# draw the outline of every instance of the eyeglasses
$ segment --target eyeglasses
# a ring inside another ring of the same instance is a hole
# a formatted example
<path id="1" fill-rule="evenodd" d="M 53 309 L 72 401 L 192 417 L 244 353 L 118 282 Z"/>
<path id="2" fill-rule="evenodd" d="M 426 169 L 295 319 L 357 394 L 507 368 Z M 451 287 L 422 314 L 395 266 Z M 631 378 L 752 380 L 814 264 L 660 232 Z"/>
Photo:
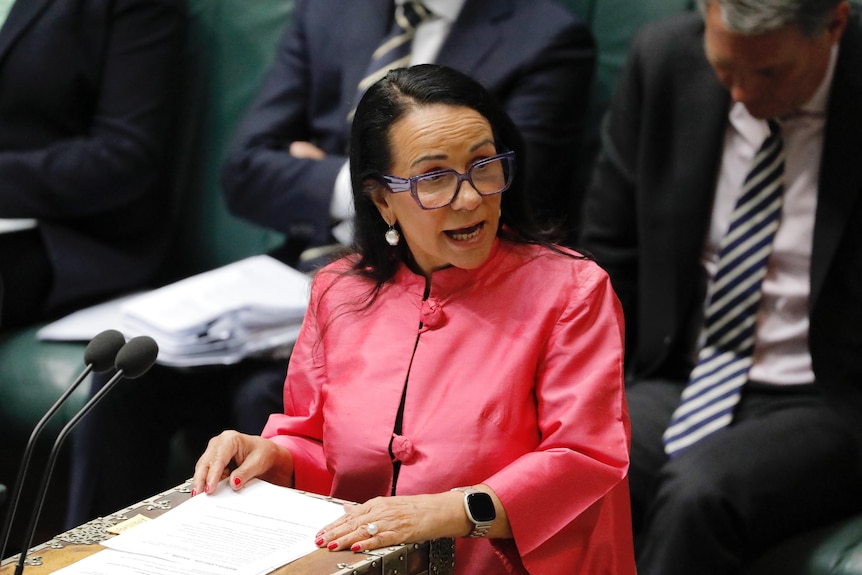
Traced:
<path id="1" fill-rule="evenodd" d="M 443 208 L 454 202 L 461 188 L 461 183 L 467 180 L 482 197 L 501 193 L 510 187 L 514 176 L 515 160 L 515 153 L 510 151 L 475 162 L 464 174 L 451 169 L 440 170 L 411 177 L 407 179 L 383 174 L 382 178 L 392 193 L 409 192 L 420 208 L 428 210 Z"/>

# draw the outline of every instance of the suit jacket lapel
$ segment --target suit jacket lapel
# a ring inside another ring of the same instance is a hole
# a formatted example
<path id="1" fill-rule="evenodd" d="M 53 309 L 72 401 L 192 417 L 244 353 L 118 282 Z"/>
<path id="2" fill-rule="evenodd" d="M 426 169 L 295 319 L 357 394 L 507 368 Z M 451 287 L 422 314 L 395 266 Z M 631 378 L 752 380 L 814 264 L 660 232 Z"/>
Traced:
<path id="1" fill-rule="evenodd" d="M 857 18 L 853 18 L 845 31 L 834 76 L 824 137 L 824 148 L 818 184 L 818 200 L 812 254 L 810 307 L 814 307 L 829 269 L 833 264 L 838 265 L 834 260 L 837 249 L 862 189 L 862 173 L 857 166 L 862 155 L 862 142 L 857 131 L 862 123 L 862 110 L 859 105 L 862 100 L 862 71 L 857 67 L 862 58 L 862 29 Z"/>
<path id="2" fill-rule="evenodd" d="M 4 59 L 9 50 L 14 43 L 30 26 L 39 16 L 54 0 L 18 0 L 13 6 L 8 16 L 6 21 L 0 29 L 0 62 Z"/>
<path id="3" fill-rule="evenodd" d="M 514 9 L 511 0 L 472 0 L 465 3 L 457 20 L 454 24 L 436 59 L 436 63 L 456 68 L 468 74 L 472 74 L 479 64 L 493 49 L 499 40 L 500 28 L 496 24 L 499 20 L 511 17 Z"/>
<path id="4" fill-rule="evenodd" d="M 707 66 L 692 70 L 685 95 L 679 102 L 678 113 L 688 117 L 679 120 L 679 137 L 674 145 L 679 147 L 672 156 L 679 164 L 671 168 L 682 173 L 681 180 L 684 184 L 674 192 L 683 196 L 674 199 L 673 204 L 685 210 L 684 214 L 673 214 L 670 220 L 674 225 L 673 249 L 678 252 L 679 261 L 690 262 L 699 262 L 710 221 L 725 132 L 728 120 L 729 94 L 717 81 L 711 69 Z"/>

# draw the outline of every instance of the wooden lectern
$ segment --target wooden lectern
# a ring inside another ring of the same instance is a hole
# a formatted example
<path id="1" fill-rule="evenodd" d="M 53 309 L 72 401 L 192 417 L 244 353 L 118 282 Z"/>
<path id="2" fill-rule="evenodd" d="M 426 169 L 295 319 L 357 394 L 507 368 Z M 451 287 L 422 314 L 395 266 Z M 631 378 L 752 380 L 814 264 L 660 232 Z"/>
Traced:
<path id="1" fill-rule="evenodd" d="M 451 539 L 423 543 L 399 545 L 361 553 L 338 551 L 318 550 L 276 570 L 273 575 L 451 575 L 454 562 L 454 543 Z M 110 533 L 114 526 L 139 515 L 152 518 L 164 513 L 190 498 L 190 481 L 104 518 L 99 518 L 59 535 L 51 540 L 31 548 L 26 559 L 25 575 L 47 575 L 103 549 L 98 543 L 115 535 Z M 0 575 L 13 575 L 18 558 L 17 554 L 0 562 Z"/>

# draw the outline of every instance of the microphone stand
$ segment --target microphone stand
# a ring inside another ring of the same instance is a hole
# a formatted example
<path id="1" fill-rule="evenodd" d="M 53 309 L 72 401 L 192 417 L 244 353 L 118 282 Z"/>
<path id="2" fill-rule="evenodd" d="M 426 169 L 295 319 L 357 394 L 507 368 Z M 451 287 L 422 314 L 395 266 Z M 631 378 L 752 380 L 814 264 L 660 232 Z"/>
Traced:
<path id="1" fill-rule="evenodd" d="M 23 489 L 23 480 L 28 468 L 35 446 L 37 438 L 50 419 L 93 369 L 89 364 L 83 372 L 41 419 L 33 430 L 27 443 L 17 475 L 13 492 L 10 499 L 10 508 L 7 514 L 3 529 L 2 545 L 0 545 L 0 558 L 5 557 L 6 546 L 11 533 L 11 529 Z"/>
<path id="2" fill-rule="evenodd" d="M 131 340 L 122 347 L 117 355 L 116 363 L 118 368 L 116 373 L 70 420 L 60 431 L 50 452 L 39 489 L 37 501 L 32 513 L 14 575 L 22 575 L 24 568 L 28 551 L 31 546 L 55 464 L 63 442 L 67 436 L 80 420 L 125 376 L 131 379 L 141 376 L 152 366 L 156 359 L 158 348 L 154 340 L 146 336 L 140 336 Z"/>
<path id="3" fill-rule="evenodd" d="M 36 440 L 52 417 L 92 371 L 105 371 L 114 364 L 114 359 L 118 351 L 125 343 L 125 339 L 120 332 L 113 330 L 107 330 L 94 337 L 85 351 L 86 368 L 44 415 L 37 424 L 31 433 L 24 452 L 10 500 L 10 507 L 5 520 L 0 541 L 0 559 L 4 558 L 14 519 L 22 495 L 24 478 L 28 470 L 36 444 Z"/>

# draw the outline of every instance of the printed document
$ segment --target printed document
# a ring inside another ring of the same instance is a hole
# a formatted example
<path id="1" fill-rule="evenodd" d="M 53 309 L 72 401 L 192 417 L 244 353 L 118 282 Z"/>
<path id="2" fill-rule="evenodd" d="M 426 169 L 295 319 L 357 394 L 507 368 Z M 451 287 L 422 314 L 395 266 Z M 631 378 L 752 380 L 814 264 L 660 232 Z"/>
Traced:
<path id="1" fill-rule="evenodd" d="M 199 495 L 153 520 L 140 525 L 102 543 L 108 548 L 56 572 L 62 575 L 175 575 L 263 575 L 316 550 L 313 539 L 320 529 L 343 514 L 342 504 L 253 479 L 241 492 L 234 492 L 223 482 L 213 495 Z"/>
<path id="2" fill-rule="evenodd" d="M 296 339 L 308 304 L 311 277 L 269 256 L 258 254 L 150 291 L 125 296 L 74 312 L 41 328 L 36 335 L 43 341 L 88 341 L 107 328 L 118 329 L 128 337 L 146 335 L 154 338 L 159 347 L 157 362 L 163 365 L 178 367 L 234 364 L 250 356 L 284 357 Z"/>

